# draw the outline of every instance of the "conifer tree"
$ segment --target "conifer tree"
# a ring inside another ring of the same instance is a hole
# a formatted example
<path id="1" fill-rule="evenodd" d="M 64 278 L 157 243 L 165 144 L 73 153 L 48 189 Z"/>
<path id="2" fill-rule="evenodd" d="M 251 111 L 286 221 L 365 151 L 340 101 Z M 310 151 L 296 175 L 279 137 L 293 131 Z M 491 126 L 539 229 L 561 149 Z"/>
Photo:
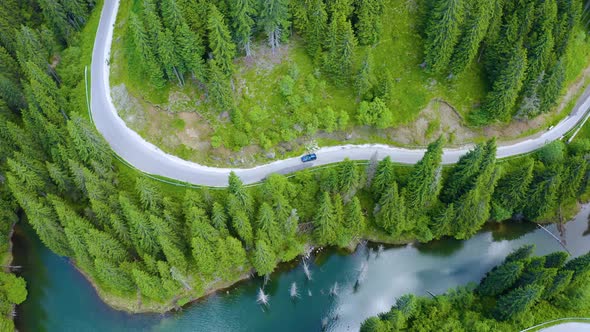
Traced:
<path id="1" fill-rule="evenodd" d="M 202 44 L 202 40 L 195 34 L 191 32 L 187 24 L 182 24 L 177 29 L 175 35 L 175 40 L 178 54 L 182 61 L 186 70 L 192 74 L 194 78 L 200 81 L 204 81 L 206 74 L 206 69 L 201 56 L 204 54 L 204 48 Z"/>
<path id="2" fill-rule="evenodd" d="M 320 200 L 313 220 L 314 228 L 315 226 L 314 234 L 318 242 L 324 244 L 335 244 L 337 237 L 335 226 L 334 215 L 334 211 L 331 198 L 328 192 L 322 192 Z"/>
<path id="3" fill-rule="evenodd" d="M 453 167 L 450 173 L 446 178 L 444 185 L 444 190 L 441 195 L 441 201 L 448 203 L 455 201 L 461 196 L 473 187 L 474 183 L 479 172 L 481 170 L 480 167 L 484 157 L 484 148 L 482 144 L 477 144 L 474 149 L 463 155 Z"/>
<path id="4" fill-rule="evenodd" d="M 232 216 L 232 226 L 235 232 L 240 238 L 244 243 L 246 247 L 252 247 L 254 241 L 252 227 L 248 218 L 248 217 L 244 211 L 241 210 L 234 213 L 236 214 Z"/>
<path id="5" fill-rule="evenodd" d="M 244 51 L 247 57 L 251 57 L 251 41 L 255 22 L 253 18 L 256 14 L 256 9 L 254 0 L 235 0 L 229 2 L 230 15 L 235 39 L 237 40 L 238 44 Z"/>
<path id="6" fill-rule="evenodd" d="M 376 208 L 375 219 L 376 223 L 391 235 L 394 236 L 399 236 L 404 231 L 408 230 L 408 214 L 404 191 L 399 192 L 397 183 L 394 181 L 386 190 L 381 197 L 379 201 L 379 205 Z"/>
<path id="7" fill-rule="evenodd" d="M 233 59 L 235 56 L 235 45 L 231 39 L 231 35 L 223 17 L 215 5 L 210 4 L 207 26 L 209 46 L 212 51 L 212 56 L 222 73 L 227 76 L 231 75 L 233 71 Z M 211 72 L 209 78 L 211 81 Z"/>
<path id="8" fill-rule="evenodd" d="M 498 78 L 493 83 L 492 89 L 487 95 L 482 106 L 482 110 L 488 117 L 491 120 L 497 119 L 503 121 L 507 120 L 511 114 L 520 90 L 522 86 L 527 62 L 526 57 L 526 53 L 522 47 L 516 46 L 511 57 L 499 74 Z"/>
<path id="9" fill-rule="evenodd" d="M 394 165 L 391 161 L 391 158 L 388 156 L 381 160 L 378 165 L 374 177 L 371 184 L 371 190 L 376 200 L 378 200 L 388 187 L 392 185 L 395 178 L 395 170 Z"/>
<path id="10" fill-rule="evenodd" d="M 529 285 L 523 288 L 518 288 L 503 296 L 498 300 L 494 314 L 495 318 L 502 321 L 509 319 L 520 313 L 525 311 L 539 299 L 543 291 L 542 286 L 536 285 Z"/>
<path id="11" fill-rule="evenodd" d="M 463 20 L 464 4 L 464 0 L 436 0 L 433 5 L 426 27 L 425 56 L 425 62 L 429 70 L 436 73 L 441 73 L 447 70 L 450 61 L 460 34 L 460 27 Z"/>
<path id="12" fill-rule="evenodd" d="M 361 67 L 358 72 L 356 76 L 355 82 L 355 87 L 357 94 L 357 99 L 360 100 L 368 96 L 368 94 L 372 88 L 372 83 L 371 79 L 372 75 L 372 64 L 373 62 L 371 49 L 369 48 L 366 53 L 364 58 L 361 64 Z"/>
<path id="13" fill-rule="evenodd" d="M 269 275 L 275 268 L 277 263 L 275 254 L 272 249 L 270 245 L 264 240 L 257 240 L 252 262 L 253 267 L 255 268 L 259 276 Z"/>
<path id="14" fill-rule="evenodd" d="M 208 96 L 213 103 L 217 107 L 218 111 L 232 110 L 234 105 L 231 88 L 229 80 L 223 72 L 215 59 L 213 59 L 208 61 Z"/>
<path id="15" fill-rule="evenodd" d="M 274 53 L 281 43 L 288 35 L 288 30 L 290 26 L 290 16 L 288 8 L 289 4 L 289 0 L 261 0 L 261 9 L 259 15 L 258 23 L 267 35 L 268 41 L 273 53 Z"/>
<path id="16" fill-rule="evenodd" d="M 484 296 L 496 296 L 511 288 L 520 277 L 523 271 L 524 267 L 522 262 L 510 262 L 499 266 L 487 273 L 477 288 L 478 293 Z"/>
<path id="17" fill-rule="evenodd" d="M 465 20 L 463 30 L 454 51 L 451 61 L 451 67 L 453 75 L 460 75 L 465 69 L 475 58 L 480 47 L 480 45 L 485 36 L 491 21 L 494 14 L 494 9 L 497 5 L 498 0 L 481 1 L 467 0 L 465 4 L 468 10 Z"/>
<path id="18" fill-rule="evenodd" d="M 324 60 L 324 64 L 326 71 L 332 75 L 338 84 L 343 84 L 350 78 L 352 69 L 354 52 L 357 42 L 350 22 L 343 15 L 339 15 L 333 18 L 329 28 L 327 37 L 329 41 L 327 45 L 326 56 Z"/>
<path id="19" fill-rule="evenodd" d="M 196 267 L 199 272 L 205 277 L 212 275 L 215 271 L 216 267 L 215 257 L 212 249 L 210 244 L 206 240 L 199 236 L 197 236 L 192 238 L 191 244 L 192 252 Z"/>
<path id="20" fill-rule="evenodd" d="M 355 12 L 357 20 L 355 27 L 360 45 L 373 45 L 377 43 L 382 32 L 382 26 L 381 17 L 384 5 L 382 0 L 356 0 L 356 5 Z"/>
<path id="21" fill-rule="evenodd" d="M 325 38 L 328 25 L 327 21 L 328 17 L 326 10 L 326 6 L 323 0 L 310 0 L 309 6 L 305 9 L 306 13 L 305 23 L 298 29 L 302 30 L 305 38 L 306 47 L 309 53 L 314 59 L 319 60 L 320 55 Z"/>
<path id="22" fill-rule="evenodd" d="M 408 198 L 408 205 L 412 211 L 417 212 L 426 210 L 436 202 L 439 193 L 442 186 L 441 175 L 442 169 L 441 163 L 442 159 L 442 149 L 445 141 L 441 137 L 429 145 L 424 157 L 415 165 L 409 179 L 407 188 Z"/>

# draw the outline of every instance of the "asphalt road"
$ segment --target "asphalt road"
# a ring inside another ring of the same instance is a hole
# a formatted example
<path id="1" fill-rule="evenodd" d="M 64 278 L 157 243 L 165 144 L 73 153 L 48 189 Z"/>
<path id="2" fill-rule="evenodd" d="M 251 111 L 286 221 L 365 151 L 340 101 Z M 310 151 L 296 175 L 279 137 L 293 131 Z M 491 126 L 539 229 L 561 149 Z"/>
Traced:
<path id="1" fill-rule="evenodd" d="M 284 174 L 307 167 L 323 165 L 341 161 L 346 158 L 354 160 L 370 160 L 376 152 L 379 159 L 390 156 L 393 161 L 408 164 L 414 164 L 422 158 L 425 150 L 400 148 L 379 144 L 349 145 L 321 148 L 317 153 L 318 157 L 316 161 L 303 165 L 298 157 L 278 161 L 248 169 L 214 168 L 187 161 L 168 154 L 143 139 L 135 132 L 127 127 L 123 120 L 119 117 L 111 99 L 109 81 L 109 67 L 110 51 L 116 15 L 119 4 L 119 0 L 105 0 L 94 45 L 91 68 L 91 114 L 96 127 L 117 155 L 135 167 L 146 173 L 162 176 L 198 185 L 221 187 L 226 186 L 229 172 L 233 170 L 246 183 L 259 182 L 272 173 Z M 560 138 L 586 116 L 590 107 L 590 89 L 584 94 L 570 115 L 551 129 L 539 135 L 508 145 L 498 146 L 497 156 L 501 158 L 526 153 L 537 149 L 549 142 Z M 443 155 L 443 163 L 448 164 L 456 162 L 460 156 L 469 151 L 471 145 L 455 149 L 445 149 Z"/>

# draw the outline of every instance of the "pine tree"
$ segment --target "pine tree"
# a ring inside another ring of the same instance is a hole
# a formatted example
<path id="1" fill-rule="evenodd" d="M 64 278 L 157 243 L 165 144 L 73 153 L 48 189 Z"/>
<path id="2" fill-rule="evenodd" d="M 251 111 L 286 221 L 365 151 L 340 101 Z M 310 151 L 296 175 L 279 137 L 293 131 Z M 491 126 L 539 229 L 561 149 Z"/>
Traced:
<path id="1" fill-rule="evenodd" d="M 240 238 L 244 243 L 246 247 L 252 247 L 254 242 L 253 235 L 252 227 L 248 218 L 245 212 L 240 210 L 236 212 L 234 216 L 232 216 L 232 226 L 235 232 Z"/>
<path id="2" fill-rule="evenodd" d="M 557 166 L 549 169 L 537 171 L 533 178 L 533 180 L 528 193 L 524 213 L 525 217 L 534 220 L 543 216 L 547 213 L 555 209 L 557 202 L 557 196 L 561 181 L 561 167 Z"/>
<path id="3" fill-rule="evenodd" d="M 355 87 L 357 94 L 357 100 L 365 99 L 368 95 L 372 88 L 372 64 L 373 62 L 371 49 L 368 49 L 366 53 L 360 68 L 356 76 L 355 83 Z"/>
<path id="4" fill-rule="evenodd" d="M 382 31 L 381 15 L 384 7 L 383 0 L 357 0 L 355 12 L 357 19 L 355 26 L 359 42 L 362 45 L 373 45 L 378 42 Z"/>
<path id="5" fill-rule="evenodd" d="M 348 232 L 354 237 L 360 237 L 366 226 L 366 219 L 363 213 L 362 208 L 360 201 L 357 196 L 354 196 L 350 202 L 345 206 L 345 225 L 344 229 Z"/>
<path id="6" fill-rule="evenodd" d="M 276 250 L 280 246 L 281 242 L 281 235 L 279 227 L 276 221 L 275 215 L 273 209 L 268 203 L 265 202 L 260 205 L 257 222 L 257 239 L 264 239 L 268 241 L 272 247 Z"/>
<path id="7" fill-rule="evenodd" d="M 566 66 L 564 58 L 561 58 L 549 67 L 543 78 L 543 82 L 539 86 L 539 91 L 538 93 L 540 98 L 539 111 L 543 113 L 549 112 L 556 103 L 559 97 L 565 81 Z"/>
<path id="8" fill-rule="evenodd" d="M 458 200 L 461 196 L 472 188 L 475 183 L 476 178 L 480 170 L 480 167 L 484 157 L 484 148 L 483 144 L 477 144 L 474 149 L 463 155 L 453 167 L 450 173 L 447 177 L 443 186 L 444 189 L 441 195 L 441 201 L 448 203 Z"/>
<path id="9" fill-rule="evenodd" d="M 245 211 L 245 212 L 250 213 L 252 208 L 252 197 L 244 186 L 240 178 L 233 172 L 231 172 L 228 179 L 228 189 L 229 193 L 230 193 L 236 197 L 241 206 Z"/>
<path id="10" fill-rule="evenodd" d="M 318 243 L 325 244 L 335 244 L 336 242 L 337 236 L 335 228 L 334 211 L 331 198 L 328 192 L 323 192 L 320 199 L 319 204 L 314 216 L 313 223 L 315 228 L 314 233 L 316 239 Z"/>
<path id="11" fill-rule="evenodd" d="M 212 249 L 210 244 L 204 239 L 198 236 L 197 236 L 192 239 L 191 244 L 193 257 L 195 261 L 196 268 L 200 272 L 202 276 L 206 277 L 210 276 L 215 272 L 216 266 L 215 257 Z"/>
<path id="12" fill-rule="evenodd" d="M 132 271 L 132 275 L 134 280 L 142 295 L 150 299 L 157 301 L 163 301 L 166 296 L 165 290 L 162 287 L 162 280 L 158 277 L 138 268 L 134 268 Z"/>
<path id="13" fill-rule="evenodd" d="M 255 22 L 253 18 L 256 14 L 256 10 L 254 0 L 236 0 L 232 1 L 229 1 L 230 13 L 234 36 L 240 46 L 244 51 L 247 57 L 251 57 L 251 41 Z"/>
<path id="14" fill-rule="evenodd" d="M 492 200 L 492 216 L 495 221 L 502 221 L 508 219 L 512 216 L 521 212 L 525 205 L 526 196 L 533 178 L 533 172 L 534 160 L 530 159 L 525 159 L 519 168 L 504 175 L 499 181 Z"/>
<path id="15" fill-rule="evenodd" d="M 451 61 L 451 67 L 453 75 L 460 75 L 475 58 L 480 47 L 480 45 L 485 36 L 491 21 L 494 14 L 494 9 L 497 5 L 498 0 L 481 1 L 473 0 L 467 0 L 468 13 L 467 12 L 462 33 L 455 48 Z"/>
<path id="16" fill-rule="evenodd" d="M 50 24 L 52 29 L 59 38 L 63 41 L 68 42 L 72 36 L 73 32 L 74 32 L 68 21 L 66 13 L 60 1 L 52 0 L 39 0 L 39 5 L 43 13 L 45 20 Z"/>
<path id="17" fill-rule="evenodd" d="M 491 120 L 496 119 L 504 121 L 508 119 L 511 114 L 520 90 L 522 86 L 527 62 L 526 57 L 526 53 L 522 47 L 516 46 L 511 57 L 499 74 L 498 78 L 493 83 L 492 89 L 487 95 L 481 108 L 483 112 Z"/>
<path id="18" fill-rule="evenodd" d="M 539 299 L 543 291 L 542 286 L 534 285 L 529 285 L 523 288 L 518 288 L 503 296 L 498 301 L 494 313 L 495 318 L 502 321 L 510 319 L 516 315 L 525 311 Z"/>
<path id="19" fill-rule="evenodd" d="M 218 65 L 216 60 L 213 59 L 208 61 L 209 68 L 208 73 L 208 96 L 209 98 L 217 108 L 219 112 L 233 109 L 234 105 L 231 88 L 229 80 Z"/>
<path id="20" fill-rule="evenodd" d="M 299 29 L 303 31 L 307 50 L 309 54 L 317 60 L 319 60 L 328 25 L 327 23 L 328 17 L 326 10 L 326 6 L 323 0 L 310 0 L 310 4 L 305 10 L 306 19 Z"/>
<path id="21" fill-rule="evenodd" d="M 209 13 L 207 26 L 209 46 L 212 51 L 212 55 L 215 62 L 219 67 L 224 75 L 229 76 L 233 73 L 233 59 L 235 56 L 235 45 L 231 39 L 231 35 L 222 15 L 215 5 L 211 4 L 209 8 Z M 211 73 L 209 78 L 211 81 Z"/>
<path id="22" fill-rule="evenodd" d="M 333 19 L 329 27 L 327 37 L 329 41 L 326 47 L 327 51 L 324 61 L 325 70 L 332 75 L 338 84 L 343 84 L 350 78 L 352 69 L 354 52 L 357 42 L 350 22 L 343 15 L 339 15 Z"/>
<path id="23" fill-rule="evenodd" d="M 175 0 L 162 0 L 160 4 L 161 11 L 162 17 L 165 27 L 172 31 L 176 31 L 179 27 L 186 23 L 185 22 L 182 12 L 182 4 L 180 4 Z"/>
<path id="24" fill-rule="evenodd" d="M 392 184 L 395 179 L 395 169 L 394 165 L 391 161 L 391 157 L 387 156 L 383 160 L 379 162 L 373 179 L 371 185 L 371 191 L 375 199 L 378 200 L 388 187 L 392 185 Z"/>
<path id="25" fill-rule="evenodd" d="M 120 242 L 107 233 L 93 229 L 89 229 L 86 234 L 86 242 L 88 246 L 88 252 L 95 258 L 107 259 L 114 263 L 119 263 L 127 259 L 129 256 L 127 251 Z"/>
<path id="26" fill-rule="evenodd" d="M 176 51 L 176 47 L 173 32 L 169 29 L 165 29 L 161 35 L 159 47 L 158 52 L 160 54 L 160 58 L 163 64 L 164 71 L 169 80 L 177 79 L 179 87 L 184 85 L 184 80 L 181 60 L 179 55 Z"/>
<path id="27" fill-rule="evenodd" d="M 490 296 L 490 297 L 498 295 L 504 292 L 512 287 L 520 277 L 524 268 L 523 263 L 519 262 L 509 262 L 501 265 L 488 272 L 482 280 L 477 288 L 478 293 L 483 296 Z"/>
<path id="28" fill-rule="evenodd" d="M 441 137 L 429 145 L 424 157 L 415 165 L 409 179 L 407 188 L 408 198 L 408 205 L 411 210 L 415 212 L 426 210 L 433 205 L 436 201 L 442 185 L 441 176 L 442 168 L 441 164 L 442 158 L 442 149 L 445 141 Z"/>
<path id="29" fill-rule="evenodd" d="M 358 169 L 358 168 L 354 162 L 347 158 L 345 158 L 343 162 L 339 164 L 338 171 L 338 186 L 342 194 L 347 202 L 350 197 L 355 195 L 357 190 L 361 184 L 361 174 Z"/>
<path id="30" fill-rule="evenodd" d="M 462 0 L 436 0 L 433 5 L 426 27 L 425 56 L 425 62 L 429 70 L 436 73 L 441 73 L 447 69 L 456 45 L 460 35 L 460 29 L 463 19 L 464 5 Z"/>
<path id="31" fill-rule="evenodd" d="M 550 286 L 546 288 L 542 295 L 543 299 L 551 300 L 558 295 L 564 291 L 570 284 L 574 272 L 570 270 L 563 270 L 558 272 Z"/>
<path id="32" fill-rule="evenodd" d="M 476 233 L 489 218 L 490 214 L 490 206 L 491 198 L 497 182 L 499 171 L 495 164 L 496 158 L 496 145 L 495 140 L 491 140 L 484 146 L 484 156 L 481 165 L 481 169 L 477 176 L 473 187 L 457 200 L 455 204 L 455 211 L 454 234 L 457 239 L 466 239 Z"/>
<path id="33" fill-rule="evenodd" d="M 177 29 L 175 35 L 175 39 L 178 54 L 182 61 L 184 66 L 197 80 L 202 81 L 205 79 L 206 73 L 206 69 L 202 57 L 204 53 L 204 48 L 202 44 L 202 40 L 197 35 L 190 31 L 190 29 L 187 24 L 182 24 Z"/>
<path id="34" fill-rule="evenodd" d="M 254 254 L 252 258 L 252 264 L 256 271 L 259 276 L 270 275 L 268 274 L 272 273 L 277 264 L 277 260 L 275 254 L 272 249 L 270 245 L 264 240 L 257 240 L 255 249 Z"/>
<path id="35" fill-rule="evenodd" d="M 262 28 L 268 37 L 268 41 L 273 53 L 274 53 L 281 43 L 288 35 L 288 30 L 290 26 L 289 4 L 289 0 L 261 0 L 261 9 L 259 15 L 258 23 Z"/>
<path id="36" fill-rule="evenodd" d="M 375 210 L 375 220 L 377 224 L 391 235 L 395 237 L 401 235 L 402 232 L 409 230 L 408 219 L 408 214 L 404 191 L 399 192 L 397 183 L 394 181 L 386 190 L 381 197 L 378 205 Z"/>
<path id="37" fill-rule="evenodd" d="M 219 231 L 222 236 L 226 236 L 229 235 L 227 222 L 228 218 L 225 212 L 225 208 L 218 202 L 214 202 L 212 209 L 212 213 L 211 220 L 213 226 Z"/>

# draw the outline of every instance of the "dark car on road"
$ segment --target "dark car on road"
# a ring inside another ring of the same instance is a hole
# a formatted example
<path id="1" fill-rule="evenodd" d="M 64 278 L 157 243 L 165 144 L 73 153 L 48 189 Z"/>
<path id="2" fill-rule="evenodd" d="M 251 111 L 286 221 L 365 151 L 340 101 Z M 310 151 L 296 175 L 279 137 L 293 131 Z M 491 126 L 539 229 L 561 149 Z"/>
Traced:
<path id="1" fill-rule="evenodd" d="M 301 157 L 301 160 L 302 162 L 306 162 L 313 161 L 317 159 L 317 155 L 313 153 L 312 154 L 308 154 Z"/>

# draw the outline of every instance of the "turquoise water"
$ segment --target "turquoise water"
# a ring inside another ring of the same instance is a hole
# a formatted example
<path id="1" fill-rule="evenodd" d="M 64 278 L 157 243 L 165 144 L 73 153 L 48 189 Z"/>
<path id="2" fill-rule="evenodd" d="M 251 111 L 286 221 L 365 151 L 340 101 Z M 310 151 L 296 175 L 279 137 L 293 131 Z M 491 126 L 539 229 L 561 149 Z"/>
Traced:
<path id="1" fill-rule="evenodd" d="M 30 229 L 19 228 L 15 239 L 17 264 L 23 266 L 22 274 L 28 282 L 29 297 L 18 309 L 17 326 L 22 331 L 282 331 L 321 331 L 323 325 L 327 331 L 355 331 L 365 318 L 389 309 L 397 297 L 407 293 L 426 295 L 428 291 L 436 294 L 471 281 L 478 282 L 487 270 L 501 261 L 513 249 L 527 243 L 537 244 L 536 254 L 544 254 L 563 249 L 550 235 L 530 224 L 493 225 L 466 241 L 446 240 L 433 242 L 426 245 L 384 248 L 381 252 L 376 246 L 361 246 L 351 255 L 329 250 L 315 254 L 311 259 L 312 281 L 307 280 L 300 262 L 281 267 L 281 271 L 273 274 L 265 289 L 270 296 L 270 305 L 264 308 L 256 303 L 257 290 L 264 282 L 260 279 L 247 280 L 228 290 L 219 292 L 193 304 L 179 312 L 162 315 L 149 314 L 133 315 L 114 310 L 102 303 L 91 286 L 66 259 L 55 255 L 45 248 Z M 567 224 L 565 237 L 568 249 L 576 256 L 590 251 L 589 222 L 590 206 L 586 206 L 574 220 Z M 300 298 L 293 301 L 289 294 L 290 285 L 294 282 L 299 286 Z M 366 266 L 363 280 L 355 287 L 362 266 Z M 331 295 L 330 290 L 338 282 L 338 296 Z M 548 226 L 549 230 L 558 235 L 555 226 Z"/>

